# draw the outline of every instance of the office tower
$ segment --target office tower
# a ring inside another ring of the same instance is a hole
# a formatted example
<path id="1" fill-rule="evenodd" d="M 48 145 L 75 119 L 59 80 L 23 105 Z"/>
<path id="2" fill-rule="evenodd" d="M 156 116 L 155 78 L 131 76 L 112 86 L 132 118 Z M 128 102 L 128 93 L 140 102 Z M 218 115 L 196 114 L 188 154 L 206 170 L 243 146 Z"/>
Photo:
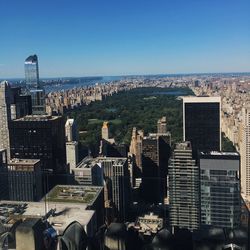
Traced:
<path id="1" fill-rule="evenodd" d="M 100 150 L 99 154 L 100 156 L 115 157 L 127 157 L 128 151 L 128 146 L 125 144 L 120 144 L 110 143 L 110 142 L 103 139 L 102 138 L 100 145 Z"/>
<path id="2" fill-rule="evenodd" d="M 65 124 L 65 131 L 66 141 L 70 142 L 73 141 L 78 141 L 78 132 L 77 125 L 74 119 L 70 119 L 68 118 Z"/>
<path id="3" fill-rule="evenodd" d="M 108 194 L 106 196 L 110 202 L 107 201 L 107 203 L 114 204 L 114 208 L 116 212 L 116 215 L 120 221 L 125 221 L 128 211 L 130 204 L 130 193 L 131 189 L 129 172 L 128 167 L 128 163 L 126 158 L 106 157 L 98 158 L 102 168 L 103 168 L 104 178 L 107 186 L 108 184 L 107 190 L 112 191 Z"/>
<path id="4" fill-rule="evenodd" d="M 32 113 L 32 106 L 31 97 L 30 95 L 26 95 L 21 92 L 21 87 L 13 87 L 12 86 L 11 91 L 13 95 L 13 103 L 11 106 L 11 116 L 12 120 L 15 119 L 17 119 L 23 117 L 27 115 L 31 115 Z"/>
<path id="5" fill-rule="evenodd" d="M 103 186 L 104 184 L 103 168 L 101 166 L 101 162 L 100 164 L 98 158 L 93 158 L 88 156 L 83 159 L 76 167 L 71 169 L 74 179 L 75 183 L 81 185 L 86 185 Z"/>
<path id="6" fill-rule="evenodd" d="M 32 102 L 32 114 L 35 115 L 44 115 L 45 113 L 45 93 L 44 89 L 40 86 L 39 80 L 39 76 L 38 59 L 37 55 L 31 55 L 26 59 L 24 64 L 25 74 L 26 86 L 28 90 L 28 92 L 31 96 Z"/>
<path id="7" fill-rule="evenodd" d="M 185 142 L 177 144 L 170 161 L 169 170 L 169 192 L 170 214 L 170 223 L 171 227 L 177 227 L 192 230 L 200 228 L 200 202 L 199 185 L 200 187 L 199 178 L 199 167 L 197 166 L 195 161 L 192 157 L 192 147 L 190 142 Z"/>
<path id="8" fill-rule="evenodd" d="M 144 136 L 144 132 L 141 130 L 137 130 L 135 126 L 132 131 L 132 136 L 129 151 L 131 154 L 135 156 L 136 166 L 140 169 L 142 169 L 142 140 Z"/>
<path id="9" fill-rule="evenodd" d="M 10 147 L 9 128 L 9 123 L 11 120 L 11 103 L 13 103 L 13 98 L 10 86 L 8 82 L 7 81 L 3 81 L 0 85 L 0 149 L 6 149 L 7 151 L 7 159 L 10 159 Z"/>
<path id="10" fill-rule="evenodd" d="M 191 141 L 193 151 L 196 156 L 198 151 L 214 151 L 212 150 L 221 151 L 221 117 L 220 113 L 221 107 L 221 97 L 183 97 L 183 141 Z"/>
<path id="11" fill-rule="evenodd" d="M 2 200 L 7 199 L 9 198 L 8 181 L 8 176 L 7 159 L 7 150 L 5 149 L 0 149 L 0 199 Z"/>
<path id="12" fill-rule="evenodd" d="M 78 163 L 78 142 L 76 141 L 68 141 L 70 142 L 66 142 L 66 162 L 69 166 L 70 170 L 71 173 L 71 169 L 76 167 Z"/>
<path id="13" fill-rule="evenodd" d="M 241 159 L 241 192 L 247 196 L 250 196 L 250 105 L 245 105 L 247 106 L 242 109 L 243 114 L 243 118 L 242 122 L 243 126 L 242 133 L 242 143 L 240 147 Z"/>
<path id="14" fill-rule="evenodd" d="M 32 159 L 11 159 L 8 164 L 8 176 L 9 196 L 10 200 L 23 201 L 38 201 L 42 198 L 43 194 L 42 187 L 42 176 L 41 165 L 40 160 Z"/>
<path id="15" fill-rule="evenodd" d="M 109 126 L 107 121 L 105 121 L 104 123 L 103 121 L 102 132 L 102 139 L 107 140 L 108 142 L 109 138 Z"/>
<path id="16" fill-rule="evenodd" d="M 145 201 L 155 203 L 162 203 L 164 198 L 166 195 L 166 177 L 168 165 L 168 161 L 170 156 L 171 148 L 170 150 L 169 137 L 167 136 L 161 136 L 157 134 L 149 134 L 149 136 L 143 138 L 142 141 L 142 190 Z"/>
<path id="17" fill-rule="evenodd" d="M 157 133 L 159 134 L 163 134 L 167 133 L 167 121 L 165 116 L 164 116 L 158 120 L 157 125 Z"/>
<path id="18" fill-rule="evenodd" d="M 22 118 L 11 121 L 10 125 L 11 145 L 11 158 L 28 159 L 41 159 L 41 166 L 43 170 L 48 169 L 53 170 L 53 174 L 58 173 L 65 173 L 66 158 L 65 147 L 65 136 L 64 121 L 63 117 L 59 116 L 33 116 L 26 116 Z M 62 179 L 58 179 L 59 182 Z"/>
<path id="19" fill-rule="evenodd" d="M 201 152 L 199 155 L 200 179 L 201 209 L 201 225 L 209 225 L 226 228 L 238 228 L 240 224 L 241 203 L 239 174 L 240 162 L 240 157 L 238 153 L 220 152 L 213 151 L 211 152 Z"/>

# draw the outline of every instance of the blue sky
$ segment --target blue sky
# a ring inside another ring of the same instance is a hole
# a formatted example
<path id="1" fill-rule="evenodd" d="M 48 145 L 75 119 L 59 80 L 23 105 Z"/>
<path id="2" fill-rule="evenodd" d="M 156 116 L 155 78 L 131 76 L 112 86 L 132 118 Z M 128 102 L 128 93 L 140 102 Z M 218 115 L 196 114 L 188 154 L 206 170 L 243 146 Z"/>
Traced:
<path id="1" fill-rule="evenodd" d="M 24 77 L 23 62 L 28 55 L 36 53 L 39 57 L 40 77 L 111 75 L 139 74 L 177 73 L 222 72 L 250 72 L 250 0 L 93 0 L 44 0 L 40 1 L 28 0 L 0 0 L 0 7 L 1 12 L 0 21 L 0 78 L 7 77 Z"/>

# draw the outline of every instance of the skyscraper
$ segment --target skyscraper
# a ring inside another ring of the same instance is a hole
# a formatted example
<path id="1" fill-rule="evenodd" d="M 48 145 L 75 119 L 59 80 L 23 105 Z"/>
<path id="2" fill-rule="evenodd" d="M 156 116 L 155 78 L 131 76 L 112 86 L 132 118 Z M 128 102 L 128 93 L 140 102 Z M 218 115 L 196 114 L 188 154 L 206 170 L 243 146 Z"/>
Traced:
<path id="1" fill-rule="evenodd" d="M 0 149 L 0 199 L 3 200 L 7 200 L 9 198 L 8 179 L 7 159 L 7 150 L 5 149 Z"/>
<path id="2" fill-rule="evenodd" d="M 221 97 L 183 97 L 183 141 L 190 141 L 192 145 L 193 152 L 197 155 L 197 151 L 220 151 L 221 149 Z"/>
<path id="3" fill-rule="evenodd" d="M 166 193 L 165 191 L 167 174 L 168 162 L 170 155 L 170 133 L 163 135 L 154 134 L 150 134 L 142 139 L 142 188 L 145 200 L 149 202 L 156 203 L 162 203 Z"/>
<path id="4" fill-rule="evenodd" d="M 240 157 L 238 153 L 230 152 L 219 152 L 214 151 L 210 152 L 201 152 L 199 155 L 200 179 L 201 209 L 201 225 L 209 225 L 226 228 L 238 228 L 240 225 L 241 201 L 240 192 L 240 181 L 239 177 Z"/>
<path id="5" fill-rule="evenodd" d="M 163 134 L 167 133 L 167 120 L 165 116 L 164 116 L 157 121 L 157 133 L 159 134 Z"/>
<path id="6" fill-rule="evenodd" d="M 25 69 L 25 74 L 26 86 L 30 95 L 31 95 L 32 103 L 32 114 L 37 115 L 45 114 L 45 93 L 44 89 L 40 86 L 39 81 L 39 76 L 38 59 L 37 55 L 30 55 L 25 61 L 24 67 Z"/>
<path id="7" fill-rule="evenodd" d="M 250 196 L 250 105 L 245 105 L 247 106 L 242 109 L 243 114 L 243 118 L 242 122 L 243 124 L 242 137 L 242 143 L 240 147 L 241 159 L 241 187 L 242 193 L 243 193 L 248 196 Z"/>
<path id="8" fill-rule="evenodd" d="M 8 175 L 9 193 L 9 197 L 11 200 L 24 201 L 39 201 L 42 197 L 43 194 L 42 189 L 42 174 L 40 165 L 40 160 L 32 159 L 10 159 L 8 166 Z"/>
<path id="9" fill-rule="evenodd" d="M 52 169 L 54 174 L 59 173 L 65 173 L 66 156 L 65 149 L 65 136 L 64 121 L 63 117 L 59 116 L 33 116 L 26 116 L 22 118 L 11 121 L 10 125 L 11 145 L 11 158 L 28 159 L 41 159 L 41 169 Z"/>
<path id="10" fill-rule="evenodd" d="M 11 104 L 13 101 L 11 89 L 9 84 L 7 81 L 3 81 L 0 85 L 0 149 L 6 149 L 7 151 L 7 155 L 8 161 L 10 158 L 10 148 L 9 129 L 9 124 L 11 120 Z"/>
<path id="11" fill-rule="evenodd" d="M 192 147 L 190 142 L 184 142 L 176 145 L 176 147 L 170 160 L 169 171 L 169 192 L 170 214 L 170 223 L 171 227 L 175 227 L 184 228 L 191 230 L 198 229 L 200 226 L 200 195 L 199 168 L 196 163 L 192 156 Z"/>
<path id="12" fill-rule="evenodd" d="M 128 167 L 128 163 L 126 158 L 106 157 L 102 158 L 98 158 L 100 164 L 103 169 L 104 176 L 106 184 L 111 191 L 110 195 L 108 195 L 108 199 L 110 199 L 112 204 L 114 204 L 114 207 L 117 212 L 117 216 L 121 221 L 125 221 L 128 211 L 130 204 L 130 192 L 131 190 L 129 172 Z"/>
<path id="13" fill-rule="evenodd" d="M 69 119 L 71 118 L 67 119 L 66 123 L 65 124 L 65 131 L 66 141 L 70 142 L 72 141 L 76 141 L 78 140 L 78 136 L 77 125 L 74 119 Z"/>

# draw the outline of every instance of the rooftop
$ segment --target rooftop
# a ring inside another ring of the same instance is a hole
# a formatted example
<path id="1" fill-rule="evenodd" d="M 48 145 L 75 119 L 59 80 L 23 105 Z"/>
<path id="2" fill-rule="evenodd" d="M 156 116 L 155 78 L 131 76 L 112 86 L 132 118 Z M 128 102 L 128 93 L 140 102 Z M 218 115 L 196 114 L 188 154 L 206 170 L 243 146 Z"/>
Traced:
<path id="1" fill-rule="evenodd" d="M 209 96 L 184 96 L 183 98 L 182 96 L 183 102 L 184 103 L 210 103 L 219 102 L 220 104 L 221 100 L 221 97 L 219 96 L 211 96 L 213 97 Z"/>
<path id="2" fill-rule="evenodd" d="M 227 152 L 215 151 L 212 151 L 208 152 L 200 152 L 201 155 L 205 155 L 218 156 L 239 156 L 239 153 L 235 152 Z"/>
<path id="3" fill-rule="evenodd" d="M 65 126 L 72 126 L 74 123 L 74 119 L 69 118 L 69 120 L 68 118 L 65 124 Z"/>
<path id="4" fill-rule="evenodd" d="M 10 159 L 9 164 L 10 165 L 34 165 L 40 162 L 40 159 L 22 159 L 12 158 L 14 159 Z"/>
<path id="5" fill-rule="evenodd" d="M 92 186 L 62 185 L 56 185 L 46 196 L 47 201 L 52 202 L 74 203 L 82 203 L 88 205 L 92 205 L 97 198 L 100 194 L 103 188 L 103 187 Z"/>
<path id="6" fill-rule="evenodd" d="M 56 116 L 40 115 L 27 115 L 27 116 L 14 120 L 15 121 L 42 121 L 55 120 L 59 118 L 60 118 L 60 116 Z"/>
<path id="7" fill-rule="evenodd" d="M 91 168 L 97 165 L 101 165 L 102 162 L 112 162 L 113 165 L 124 165 L 127 160 L 127 158 L 119 157 L 99 157 L 95 158 L 87 156 L 75 167 L 78 168 Z"/>
<path id="8" fill-rule="evenodd" d="M 46 207 L 44 202 L 29 202 L 7 201 L 2 201 L 0 204 L 0 221 L 4 226 L 10 227 L 18 220 L 28 218 L 41 218 L 45 216 L 51 209 L 55 209 L 55 213 L 47 219 L 53 227 L 61 232 L 71 223 L 74 221 L 78 221 L 82 225 L 87 225 L 93 216 L 96 211 L 90 210 L 86 210 L 86 205 L 82 204 L 74 204 L 50 202 L 46 204 Z"/>
<path id="9" fill-rule="evenodd" d="M 26 57 L 25 64 L 27 64 L 36 63 L 38 60 L 37 55 L 33 55 L 29 56 L 27 59 Z"/>

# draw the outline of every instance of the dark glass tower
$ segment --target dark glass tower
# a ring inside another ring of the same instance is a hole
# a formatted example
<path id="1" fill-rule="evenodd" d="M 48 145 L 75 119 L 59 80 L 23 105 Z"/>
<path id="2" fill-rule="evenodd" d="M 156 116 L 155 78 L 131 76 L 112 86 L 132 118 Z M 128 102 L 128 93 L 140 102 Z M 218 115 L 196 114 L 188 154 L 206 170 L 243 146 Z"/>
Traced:
<path id="1" fill-rule="evenodd" d="M 28 159 L 41 159 L 41 168 L 44 170 L 49 169 L 53 169 L 53 174 L 60 173 L 65 173 L 65 164 L 66 160 L 65 145 L 65 136 L 64 121 L 63 117 L 57 116 L 25 116 L 25 117 L 11 121 L 10 128 L 11 158 Z"/>
<path id="2" fill-rule="evenodd" d="M 183 141 L 190 141 L 192 145 L 193 151 L 197 156 L 197 151 L 221 151 L 221 130 L 220 117 L 221 97 L 183 97 Z"/>
<path id="3" fill-rule="evenodd" d="M 30 55 L 25 61 L 25 72 L 26 86 L 30 95 L 31 95 L 32 101 L 32 114 L 38 115 L 45 114 L 45 94 L 44 89 L 40 86 L 39 81 L 39 76 L 38 59 L 37 55 Z"/>
<path id="4" fill-rule="evenodd" d="M 211 152 L 201 152 L 199 155 L 200 179 L 201 197 L 201 225 L 209 225 L 227 228 L 238 228 L 240 225 L 241 204 L 239 170 L 240 168 L 240 157 L 238 153 L 230 152 L 218 152 L 215 151 Z"/>

